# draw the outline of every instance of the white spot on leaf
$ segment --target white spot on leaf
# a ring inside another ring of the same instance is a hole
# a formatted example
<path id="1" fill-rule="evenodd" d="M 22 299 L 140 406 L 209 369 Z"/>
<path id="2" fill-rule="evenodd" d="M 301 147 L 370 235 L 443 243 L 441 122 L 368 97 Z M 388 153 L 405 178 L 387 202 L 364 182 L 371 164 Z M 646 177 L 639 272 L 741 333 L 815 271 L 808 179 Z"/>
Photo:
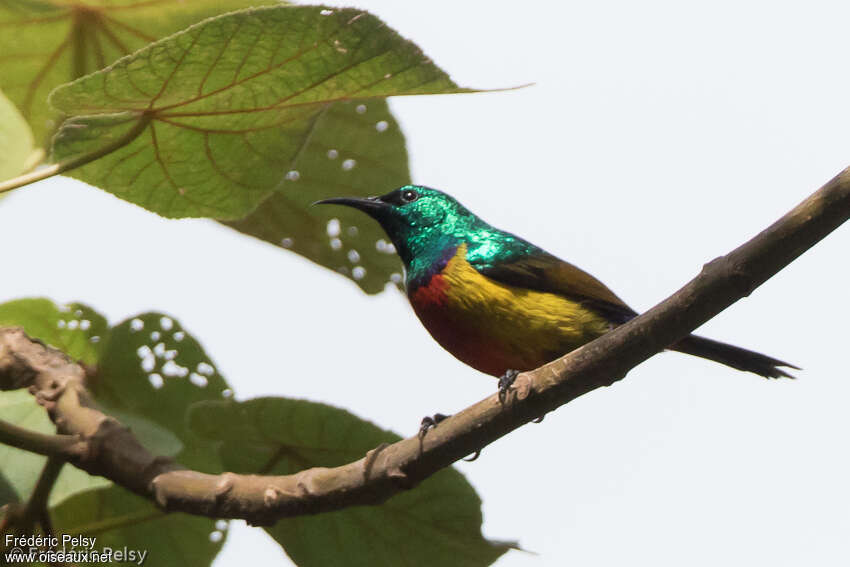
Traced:
<path id="1" fill-rule="evenodd" d="M 154 373 L 148 376 L 149 381 L 155 389 L 159 389 L 164 385 L 164 381 L 161 375 Z"/>
<path id="2" fill-rule="evenodd" d="M 199 387 L 205 387 L 209 384 L 207 378 L 197 373 L 194 372 L 189 375 L 189 380 L 195 385 Z"/>
<path id="3" fill-rule="evenodd" d="M 326 229 L 329 237 L 335 237 L 339 236 L 341 228 L 340 222 L 338 218 L 333 218 L 328 221 Z"/>
<path id="4" fill-rule="evenodd" d="M 165 376 L 174 377 L 186 377 L 189 373 L 189 369 L 185 367 L 179 365 L 172 360 L 169 360 L 162 366 L 161 371 Z"/>
<path id="5" fill-rule="evenodd" d="M 197 372 L 203 375 L 209 376 L 213 375 L 215 371 L 213 367 L 209 364 L 205 362 L 202 362 L 197 365 Z"/>

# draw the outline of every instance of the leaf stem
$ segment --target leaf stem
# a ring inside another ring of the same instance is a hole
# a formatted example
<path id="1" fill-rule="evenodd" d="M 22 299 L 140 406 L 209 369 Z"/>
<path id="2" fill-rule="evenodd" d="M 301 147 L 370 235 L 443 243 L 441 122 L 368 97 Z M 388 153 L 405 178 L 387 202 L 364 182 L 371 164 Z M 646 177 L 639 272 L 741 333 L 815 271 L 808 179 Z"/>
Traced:
<path id="1" fill-rule="evenodd" d="M 31 495 L 16 522 L 15 527 L 18 533 L 29 534 L 36 523 L 40 522 L 46 533 L 51 528 L 47 508 L 49 495 L 65 463 L 63 459 L 55 457 L 48 457 Z"/>
<path id="2" fill-rule="evenodd" d="M 0 183 L 0 194 L 65 172 L 87 164 L 109 154 L 133 141 L 146 129 L 152 118 L 150 112 L 139 113 L 139 118 L 135 125 L 124 134 L 110 143 L 90 153 L 77 156 L 55 164 L 50 165 Z"/>

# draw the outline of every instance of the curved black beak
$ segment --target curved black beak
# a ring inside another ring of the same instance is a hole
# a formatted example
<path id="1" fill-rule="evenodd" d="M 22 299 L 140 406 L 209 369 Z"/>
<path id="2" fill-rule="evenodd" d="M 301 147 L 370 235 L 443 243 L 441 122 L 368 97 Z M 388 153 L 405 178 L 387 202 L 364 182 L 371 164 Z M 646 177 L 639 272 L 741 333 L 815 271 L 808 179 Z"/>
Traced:
<path id="1" fill-rule="evenodd" d="M 348 197 L 343 197 L 339 198 L 331 198 L 318 201 L 312 204 L 317 205 L 331 204 L 342 205 L 358 209 L 372 216 L 383 210 L 390 208 L 392 205 L 381 200 L 377 197 L 358 198 Z"/>

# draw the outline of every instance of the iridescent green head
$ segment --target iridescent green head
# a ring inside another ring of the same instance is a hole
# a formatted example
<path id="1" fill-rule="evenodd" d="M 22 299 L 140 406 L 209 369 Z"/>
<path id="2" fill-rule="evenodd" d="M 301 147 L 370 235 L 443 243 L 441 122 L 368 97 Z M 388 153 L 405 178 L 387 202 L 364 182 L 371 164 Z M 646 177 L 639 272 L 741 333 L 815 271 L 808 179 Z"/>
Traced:
<path id="1" fill-rule="evenodd" d="M 348 206 L 361 210 L 379 222 L 392 241 L 403 261 L 409 266 L 417 258 L 433 255 L 444 249 L 463 241 L 465 236 L 481 222 L 478 218 L 452 197 L 437 190 L 422 186 L 408 185 L 379 197 L 357 198 L 334 198 L 320 201 L 316 204 L 336 204 Z"/>

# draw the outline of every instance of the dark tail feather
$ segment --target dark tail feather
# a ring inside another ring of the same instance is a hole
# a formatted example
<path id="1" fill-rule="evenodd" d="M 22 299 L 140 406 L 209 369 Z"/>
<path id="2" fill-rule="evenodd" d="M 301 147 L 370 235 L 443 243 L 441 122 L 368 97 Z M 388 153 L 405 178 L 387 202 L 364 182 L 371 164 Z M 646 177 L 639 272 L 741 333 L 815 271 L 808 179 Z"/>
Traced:
<path id="1" fill-rule="evenodd" d="M 785 367 L 800 370 L 797 366 L 746 349 L 694 335 L 690 335 L 669 348 L 676 351 L 712 360 L 739 370 L 752 372 L 767 378 L 795 377 L 777 367 Z"/>

